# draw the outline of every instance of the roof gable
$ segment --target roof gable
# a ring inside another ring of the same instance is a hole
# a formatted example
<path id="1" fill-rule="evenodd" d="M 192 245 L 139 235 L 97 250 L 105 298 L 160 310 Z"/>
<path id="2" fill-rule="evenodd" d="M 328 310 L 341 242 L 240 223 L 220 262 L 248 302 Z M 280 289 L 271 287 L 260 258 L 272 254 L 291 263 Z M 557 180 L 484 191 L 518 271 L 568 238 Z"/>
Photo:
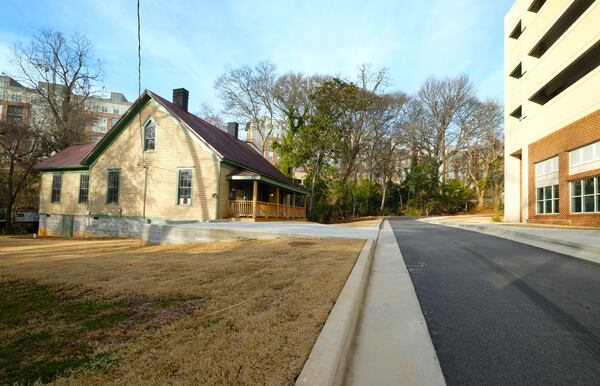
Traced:
<path id="1" fill-rule="evenodd" d="M 295 185 L 293 181 L 286 176 L 245 142 L 233 137 L 224 131 L 194 115 L 179 108 L 179 107 L 151 91 L 145 90 L 143 94 L 135 101 L 117 123 L 88 154 L 82 161 L 82 165 L 92 165 L 95 161 L 111 144 L 148 102 L 152 99 L 160 105 L 173 117 L 197 135 L 225 161 L 239 167 L 254 171 L 286 184 Z"/>
<path id="2" fill-rule="evenodd" d="M 207 142 L 223 159 L 232 163 L 240 167 L 249 169 L 264 175 L 288 184 L 294 183 L 286 176 L 245 142 L 233 137 L 224 131 L 194 115 L 181 109 L 176 105 L 149 91 L 147 92 L 173 115 Z"/>

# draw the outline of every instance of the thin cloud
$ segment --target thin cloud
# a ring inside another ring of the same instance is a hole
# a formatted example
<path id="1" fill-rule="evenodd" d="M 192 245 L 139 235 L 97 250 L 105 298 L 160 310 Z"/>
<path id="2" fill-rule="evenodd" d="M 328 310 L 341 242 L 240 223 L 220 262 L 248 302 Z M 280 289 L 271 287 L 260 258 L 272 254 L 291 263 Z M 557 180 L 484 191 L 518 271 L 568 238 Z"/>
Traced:
<path id="1" fill-rule="evenodd" d="M 502 99 L 502 20 L 513 0 L 439 0 L 425 3 L 421 0 L 335 1 L 310 0 L 300 1 L 233 0 L 214 2 L 190 2 L 141 0 L 142 28 L 143 86 L 166 96 L 176 87 L 186 87 L 191 91 L 190 110 L 197 111 L 204 102 L 217 107 L 220 102 L 213 87 L 215 79 L 227 69 L 243 65 L 253 65 L 263 60 L 270 60 L 282 71 L 337 74 L 353 79 L 358 64 L 372 63 L 374 67 L 388 67 L 394 83 L 390 89 L 414 92 L 425 78 L 432 75 L 446 76 L 462 72 L 470 75 L 484 97 Z M 137 92 L 137 35 L 135 1 L 38 1 L 8 0 L 5 8 L 18 10 L 0 28 L 0 71 L 14 71 L 6 60 L 7 48 L 16 38 L 26 40 L 42 26 L 67 32 L 80 31 L 95 43 L 97 56 L 105 63 L 107 90 L 122 91 L 132 100 Z"/>

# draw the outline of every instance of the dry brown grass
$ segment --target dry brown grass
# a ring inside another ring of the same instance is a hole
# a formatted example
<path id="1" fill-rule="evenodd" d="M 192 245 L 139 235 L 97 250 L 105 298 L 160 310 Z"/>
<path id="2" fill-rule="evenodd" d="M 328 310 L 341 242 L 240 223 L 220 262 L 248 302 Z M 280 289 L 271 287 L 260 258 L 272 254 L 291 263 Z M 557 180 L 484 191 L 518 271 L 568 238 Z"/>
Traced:
<path id="1" fill-rule="evenodd" d="M 56 380 L 60 384 L 257 384 L 280 385 L 291 384 L 299 373 L 321 328 L 353 265 L 363 241 L 322 239 L 293 239 L 179 246 L 141 246 L 137 240 L 102 241 L 28 240 L 13 238 L 0 238 L 0 281 L 27 280 L 59 286 L 83 289 L 97 298 L 118 300 L 130 304 L 132 299 L 196 299 L 200 305 L 191 312 L 176 312 L 159 328 L 139 330 L 124 341 L 106 341 L 96 350 L 116 352 L 119 361 L 108 371 L 91 371 Z"/>

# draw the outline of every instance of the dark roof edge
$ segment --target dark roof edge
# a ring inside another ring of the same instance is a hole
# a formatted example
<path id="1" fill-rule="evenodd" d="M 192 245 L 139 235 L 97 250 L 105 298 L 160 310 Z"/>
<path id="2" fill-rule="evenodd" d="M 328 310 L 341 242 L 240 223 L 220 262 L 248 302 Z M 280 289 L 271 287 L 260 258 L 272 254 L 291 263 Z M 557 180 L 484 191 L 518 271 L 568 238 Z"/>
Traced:
<path id="1" fill-rule="evenodd" d="M 122 132 L 136 114 L 150 101 L 151 97 L 146 89 L 143 94 L 134 102 L 119 120 L 116 125 L 111 128 L 107 133 L 90 152 L 81 162 L 82 165 L 89 166 L 94 163 L 97 159 L 116 139 Z"/>
<path id="2" fill-rule="evenodd" d="M 34 169 L 40 172 L 45 172 L 66 171 L 78 171 L 89 170 L 89 166 L 81 166 L 77 167 L 61 167 L 41 168 Z"/>

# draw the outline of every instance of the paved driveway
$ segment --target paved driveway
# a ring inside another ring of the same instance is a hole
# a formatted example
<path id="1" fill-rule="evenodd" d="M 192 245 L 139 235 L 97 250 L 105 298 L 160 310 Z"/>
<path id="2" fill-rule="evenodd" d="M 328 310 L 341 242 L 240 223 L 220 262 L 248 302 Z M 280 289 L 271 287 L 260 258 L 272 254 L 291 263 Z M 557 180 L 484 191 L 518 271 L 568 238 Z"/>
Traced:
<path id="1" fill-rule="evenodd" d="M 208 222 L 185 224 L 177 225 L 183 227 L 219 229 L 247 232 L 256 232 L 280 235 L 281 236 L 299 236 L 322 237 L 331 237 L 361 239 L 369 239 L 376 240 L 378 232 L 378 226 L 356 227 L 332 225 L 327 225 L 305 222 L 279 221 L 281 222 Z"/>
<path id="2" fill-rule="evenodd" d="M 398 219 L 390 222 L 408 268 L 448 385 L 600 385 L 600 265 L 504 239 L 463 230 L 409 220 Z"/>

